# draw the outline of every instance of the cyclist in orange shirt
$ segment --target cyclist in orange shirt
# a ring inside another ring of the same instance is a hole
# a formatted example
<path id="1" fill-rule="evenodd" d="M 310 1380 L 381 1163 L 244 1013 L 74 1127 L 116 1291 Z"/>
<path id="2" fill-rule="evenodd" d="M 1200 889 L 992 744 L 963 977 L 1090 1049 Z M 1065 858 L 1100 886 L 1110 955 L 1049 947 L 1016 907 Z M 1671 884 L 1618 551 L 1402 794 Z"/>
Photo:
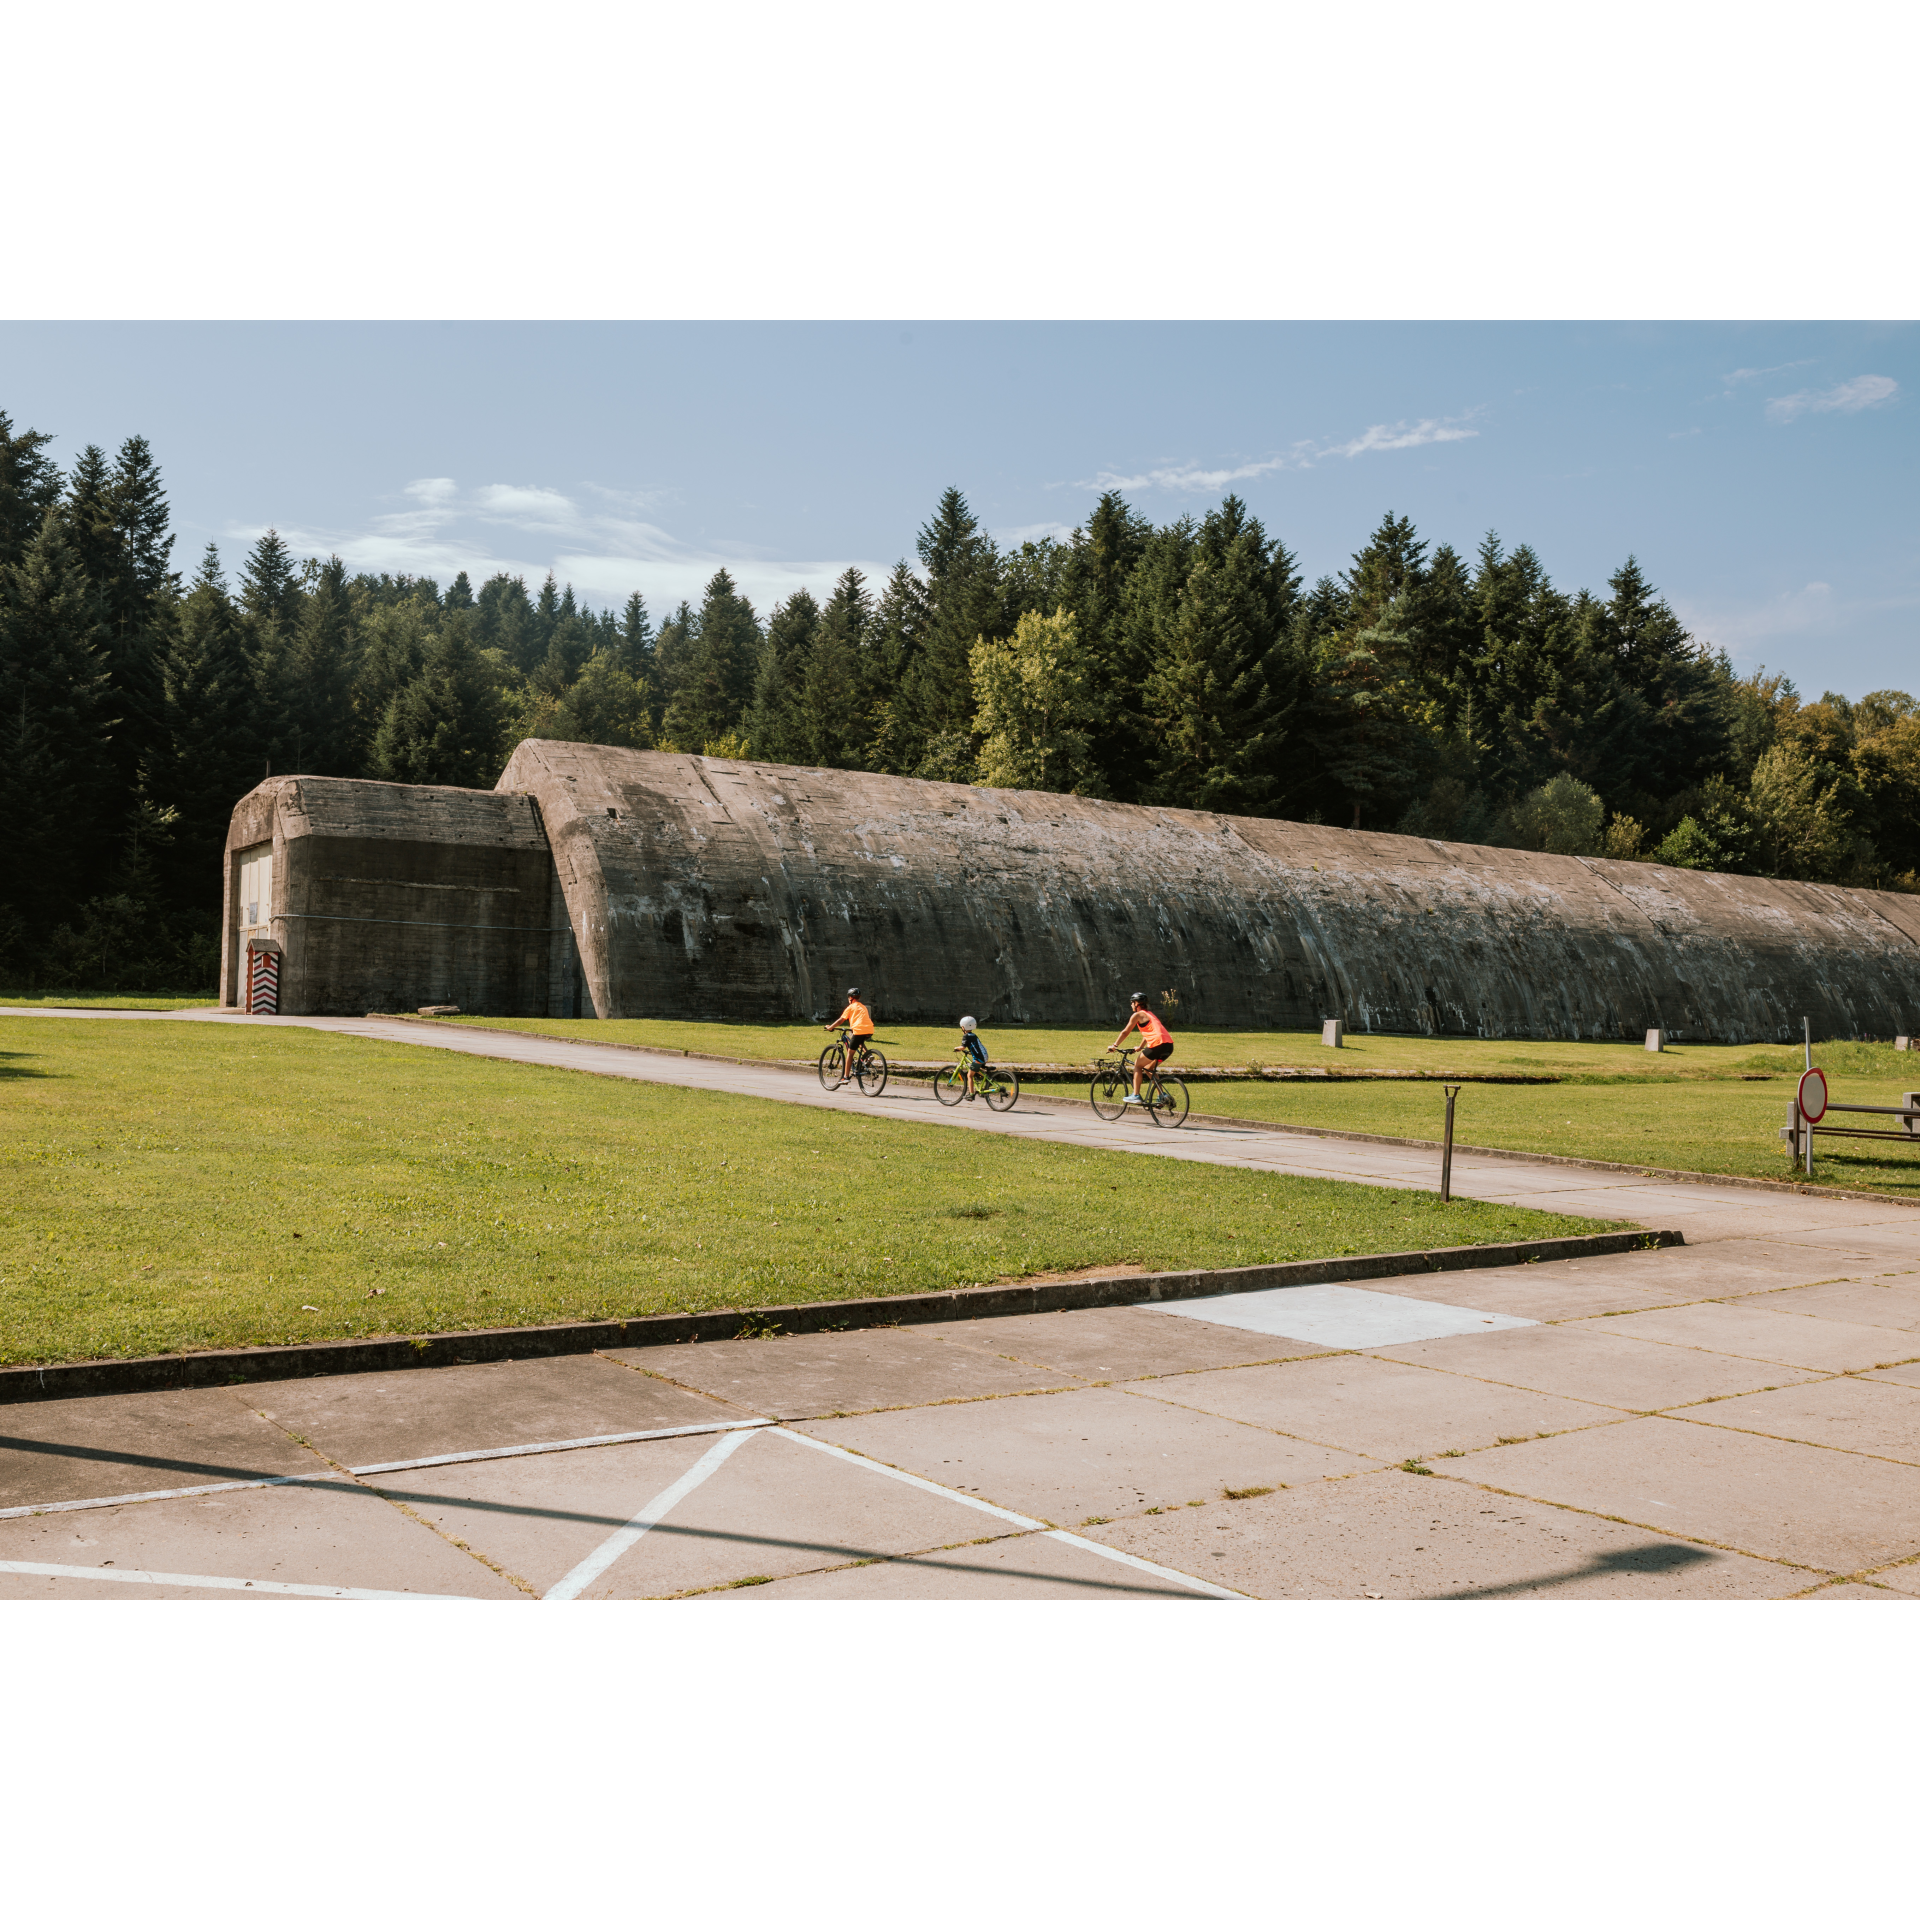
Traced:
<path id="1" fill-rule="evenodd" d="M 859 988 L 847 990 L 848 1006 L 836 1020 L 827 1024 L 826 1030 L 830 1032 L 844 1025 L 847 1031 L 848 1044 L 844 1053 L 840 1081 L 843 1086 L 851 1076 L 859 1056 L 874 1036 L 875 1026 L 872 1014 L 861 998 Z"/>
<path id="2" fill-rule="evenodd" d="M 1175 1050 L 1171 1034 L 1157 1014 L 1153 1013 L 1144 992 L 1136 992 L 1131 997 L 1132 1012 L 1129 1021 L 1106 1051 L 1117 1052 L 1130 1033 L 1137 1031 L 1142 1035 L 1143 1045 L 1135 1054 L 1132 1067 L 1133 1092 L 1126 1097 L 1125 1104 L 1141 1105 L 1140 1090 L 1147 1061 L 1164 1062 Z"/>

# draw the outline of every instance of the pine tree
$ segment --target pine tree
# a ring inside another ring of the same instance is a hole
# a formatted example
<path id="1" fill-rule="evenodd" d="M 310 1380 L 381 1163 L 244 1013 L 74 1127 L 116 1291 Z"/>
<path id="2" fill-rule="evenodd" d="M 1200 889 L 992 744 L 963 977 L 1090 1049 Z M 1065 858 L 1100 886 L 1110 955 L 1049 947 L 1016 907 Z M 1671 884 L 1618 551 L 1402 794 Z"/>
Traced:
<path id="1" fill-rule="evenodd" d="M 821 616 L 818 604 L 804 587 L 774 607 L 760 651 L 753 694 L 743 725 L 758 758 L 781 763 L 805 762 L 808 757 L 807 740 L 800 716 L 800 698 Z"/>
<path id="2" fill-rule="evenodd" d="M 0 838 L 0 913 L 11 913 L 13 936 L 36 938 L 95 886 L 108 867 L 125 802 L 111 747 L 115 722 L 108 656 L 109 634 L 104 597 L 81 563 L 63 514 L 50 510 L 18 563 L 0 571 L 0 807 L 8 828 Z"/>
<path id="3" fill-rule="evenodd" d="M 266 647 L 269 628 L 289 637 L 297 627 L 302 605 L 300 571 L 283 539 L 271 527 L 255 541 L 242 568 L 239 602 L 241 615 L 257 657 Z"/>
<path id="4" fill-rule="evenodd" d="M 215 545 L 209 543 L 200 569 L 173 616 L 159 662 L 164 725 L 161 744 L 143 768 L 142 790 L 155 806 L 174 815 L 168 844 L 154 851 L 165 897 L 178 908 L 204 908 L 217 899 L 220 860 L 233 807 L 263 776 L 264 744 L 258 737 L 254 682 L 239 615 L 226 589 Z"/>
<path id="5" fill-rule="evenodd" d="M 376 778 L 413 783 L 485 788 L 495 783 L 503 760 L 501 718 L 495 693 L 477 656 L 466 615 L 449 616 L 427 642 L 420 671 L 393 700 L 374 739 L 371 761 Z"/>
<path id="6" fill-rule="evenodd" d="M 536 637 L 534 614 L 523 578 L 500 573 L 490 577 L 477 594 L 474 640 L 480 650 L 498 650 L 512 669 L 524 676 L 534 670 L 544 657 L 545 641 Z"/>
<path id="7" fill-rule="evenodd" d="M 18 563 L 39 531 L 47 510 L 60 498 L 59 469 L 45 451 L 53 436 L 29 429 L 15 434 L 9 415 L 0 410 L 0 570 Z"/>
<path id="8" fill-rule="evenodd" d="M 650 711 L 657 732 L 663 727 L 665 714 L 672 706 L 692 669 L 697 637 L 697 617 L 689 603 L 684 600 L 660 629 L 654 645 L 654 672 L 649 688 Z"/>
<path id="9" fill-rule="evenodd" d="M 615 656 L 622 669 L 644 686 L 650 681 L 654 665 L 654 636 L 645 600 L 638 591 L 629 596 L 619 622 Z"/>
<path id="10" fill-rule="evenodd" d="M 750 603 L 738 594 L 731 576 L 723 567 L 709 581 L 698 620 L 698 635 L 687 670 L 667 712 L 665 730 L 684 752 L 703 752 L 706 743 L 739 731 L 753 690 L 753 679 L 762 637 Z"/>
<path id="11" fill-rule="evenodd" d="M 1132 643 L 1147 663 L 1142 694 L 1145 723 L 1152 741 L 1152 774 L 1143 795 L 1158 804 L 1253 814 L 1276 805 L 1288 722 L 1302 694 L 1290 647 L 1292 564 L 1238 498 L 1231 495 L 1197 527 L 1187 519 L 1155 536 L 1137 570 L 1131 604 Z"/>
<path id="12" fill-rule="evenodd" d="M 275 662 L 279 736 L 269 748 L 276 771 L 357 777 L 362 764 L 352 692 L 357 662 L 356 636 L 343 563 L 335 555 L 319 568 L 303 605 L 299 626 Z"/>
<path id="13" fill-rule="evenodd" d="M 927 577 L 927 614 L 916 657 L 900 691 L 910 750 L 918 750 L 920 771 L 929 777 L 952 778 L 960 765 L 972 760 L 973 698 L 971 651 L 977 640 L 1001 638 L 1008 629 L 1003 616 L 1000 557 L 957 487 L 944 491 L 932 519 L 921 528 L 916 549 Z"/>
<path id="14" fill-rule="evenodd" d="M 909 772 L 917 757 L 910 705 L 902 690 L 917 671 L 931 610 L 927 590 L 904 559 L 893 567 L 874 616 L 867 647 L 871 677 L 866 693 L 872 721 L 866 764 L 870 770 L 898 774 Z"/>
<path id="15" fill-rule="evenodd" d="M 450 611 L 471 610 L 475 603 L 468 574 L 462 569 L 456 575 L 444 598 L 443 606 Z"/>

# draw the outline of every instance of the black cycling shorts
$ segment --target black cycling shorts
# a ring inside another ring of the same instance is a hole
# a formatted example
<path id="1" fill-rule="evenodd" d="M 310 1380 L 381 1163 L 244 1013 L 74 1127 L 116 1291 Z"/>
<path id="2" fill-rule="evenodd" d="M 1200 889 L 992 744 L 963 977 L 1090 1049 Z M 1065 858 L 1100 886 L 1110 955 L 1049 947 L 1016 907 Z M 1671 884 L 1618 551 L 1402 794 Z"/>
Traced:
<path id="1" fill-rule="evenodd" d="M 1169 1041 L 1145 1048 L 1143 1052 L 1146 1059 L 1158 1062 L 1164 1060 L 1170 1056 L 1174 1049 L 1173 1043 Z"/>

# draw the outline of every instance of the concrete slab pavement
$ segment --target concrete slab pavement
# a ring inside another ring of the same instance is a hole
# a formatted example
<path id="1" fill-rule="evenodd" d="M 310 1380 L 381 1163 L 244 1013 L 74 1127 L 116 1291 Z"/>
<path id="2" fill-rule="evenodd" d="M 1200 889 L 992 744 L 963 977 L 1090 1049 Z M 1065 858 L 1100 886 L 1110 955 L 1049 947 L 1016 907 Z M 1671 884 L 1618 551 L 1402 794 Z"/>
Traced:
<path id="1" fill-rule="evenodd" d="M 1691 1245 L 1601 1259 L 1347 1284 L 1347 1290 L 1538 1322 L 1349 1352 L 1134 1307 L 103 1399 L 1 1409 L 0 1508 L 78 1497 L 145 1502 L 0 1520 L 0 1595 L 263 1597 L 307 1591 L 611 1598 L 718 1590 L 728 1597 L 1185 1597 L 1217 1587 L 1250 1595 L 1920 1597 L 1920 1345 L 1920 1213 L 1868 1203 L 1462 1158 L 1455 1189 L 1680 1227 Z M 988 1125 L 1053 1139 L 1391 1184 L 1432 1182 L 1431 1154 L 1227 1128 L 1170 1137 L 1049 1111 L 993 1118 L 906 1093 L 861 1108 L 909 1123 Z M 625 1078 L 693 1067 L 721 1090 L 831 1104 L 802 1076 L 608 1053 Z M 354 1477 L 355 1466 L 665 1430 L 671 1437 Z M 210 1481 L 266 1473 L 328 1475 L 298 1486 L 200 1492 Z M 458 1029 L 405 1029 L 406 1042 L 482 1052 Z"/>

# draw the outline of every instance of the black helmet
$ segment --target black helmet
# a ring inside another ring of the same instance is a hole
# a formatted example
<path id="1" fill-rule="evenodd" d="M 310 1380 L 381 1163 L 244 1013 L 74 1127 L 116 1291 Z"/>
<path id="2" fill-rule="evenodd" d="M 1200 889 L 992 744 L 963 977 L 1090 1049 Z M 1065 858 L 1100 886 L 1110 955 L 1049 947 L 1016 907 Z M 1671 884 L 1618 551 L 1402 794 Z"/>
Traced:
<path id="1" fill-rule="evenodd" d="M 1136 991 L 1130 997 L 1130 1002 L 1134 1004 L 1144 1004 L 1148 1002 L 1148 995 L 1144 992 Z"/>
<path id="2" fill-rule="evenodd" d="M 856 987 L 847 990 L 847 997 L 852 998 L 859 998 L 861 990 Z"/>

